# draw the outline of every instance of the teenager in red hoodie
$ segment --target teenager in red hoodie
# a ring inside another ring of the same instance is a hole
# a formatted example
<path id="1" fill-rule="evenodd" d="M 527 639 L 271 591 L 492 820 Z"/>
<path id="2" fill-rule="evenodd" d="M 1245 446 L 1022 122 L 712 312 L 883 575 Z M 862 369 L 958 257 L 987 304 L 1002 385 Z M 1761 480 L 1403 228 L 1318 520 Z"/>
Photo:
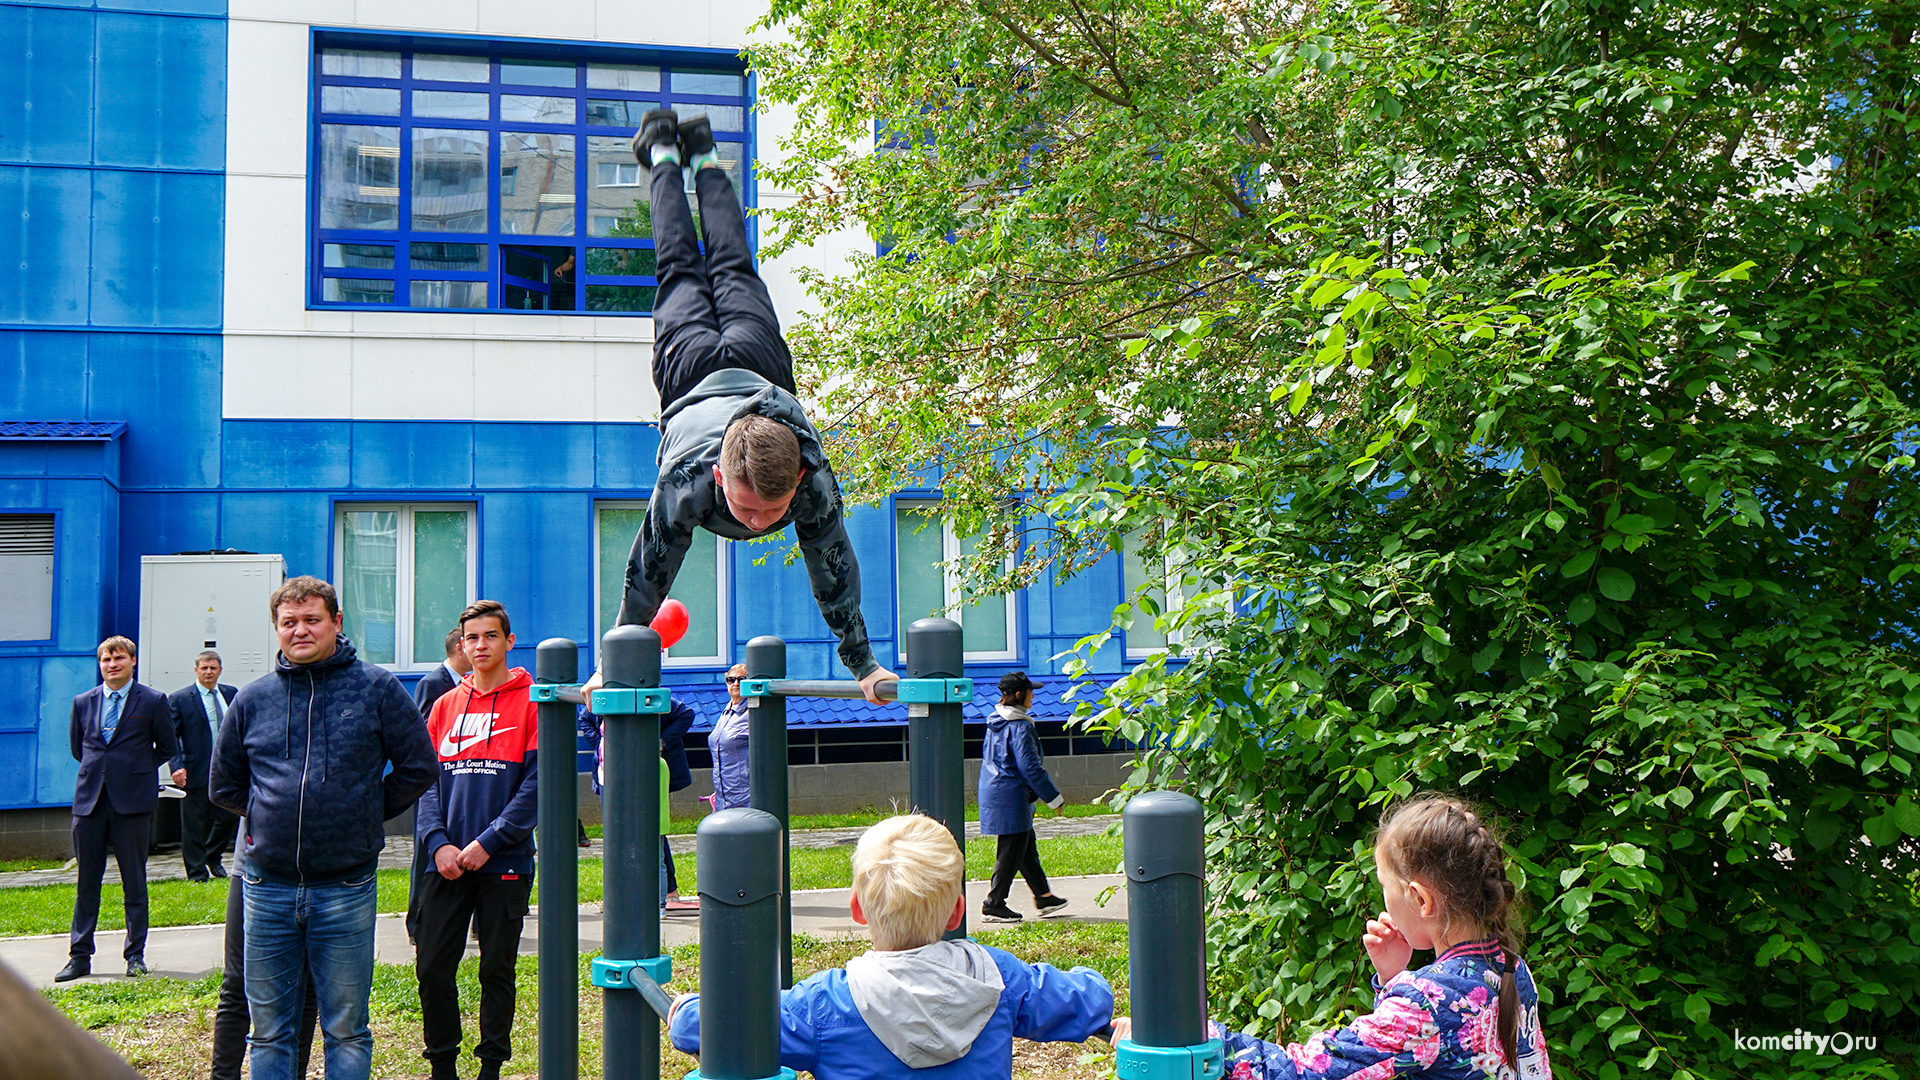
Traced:
<path id="1" fill-rule="evenodd" d="M 462 1033 L 455 976 L 471 926 L 479 939 L 481 997 L 476 1055 L 481 1061 L 480 1080 L 497 1080 L 502 1063 L 510 1058 L 515 998 L 515 965 L 534 872 L 534 829 L 537 817 L 537 707 L 528 699 L 532 680 L 526 669 L 505 666 L 514 641 L 508 614 L 500 603 L 481 599 L 460 614 L 462 643 L 473 670 L 433 705 L 427 732 L 439 755 L 439 778 L 418 801 L 415 840 L 433 860 L 421 890 L 415 962 L 422 1005 L 425 1052 L 434 1080 L 455 1080 Z"/>

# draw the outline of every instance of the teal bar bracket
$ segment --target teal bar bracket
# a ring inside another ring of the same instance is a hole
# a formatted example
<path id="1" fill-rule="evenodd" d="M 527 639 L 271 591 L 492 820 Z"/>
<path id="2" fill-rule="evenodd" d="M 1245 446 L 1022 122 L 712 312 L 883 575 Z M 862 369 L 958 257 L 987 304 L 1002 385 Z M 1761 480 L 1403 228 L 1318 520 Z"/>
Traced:
<path id="1" fill-rule="evenodd" d="M 632 975 L 636 969 L 651 978 L 655 984 L 664 986 L 671 978 L 671 958 L 665 954 L 650 958 L 617 960 L 596 957 L 591 964 L 591 981 L 594 986 L 604 989 L 638 989 L 639 985 Z"/>
<path id="2" fill-rule="evenodd" d="M 1182 1047 L 1152 1047 L 1139 1045 L 1128 1039 L 1121 1039 L 1116 1046 L 1116 1077 L 1120 1080 L 1220 1080 L 1224 1072 L 1224 1042 L 1218 1038 L 1197 1045 Z"/>
<path id="3" fill-rule="evenodd" d="M 536 683 L 531 686 L 529 693 L 529 700 L 535 703 L 563 701 L 562 694 L 568 692 L 578 692 L 581 688 L 580 684 Z"/>
<path id="4" fill-rule="evenodd" d="M 604 688 L 594 691 L 592 712 L 600 716 L 645 714 L 663 714 L 669 712 L 671 705 L 669 689 L 664 687 L 648 688 Z"/>
<path id="5" fill-rule="evenodd" d="M 899 679 L 896 700 L 903 703 L 942 704 L 970 702 L 974 696 L 973 681 L 969 678 L 940 679 L 936 678 L 918 679 Z"/>
<path id="6" fill-rule="evenodd" d="M 739 686 L 739 692 L 742 698 L 757 698 L 771 695 L 771 685 L 774 680 L 767 678 L 747 678 L 742 680 Z"/>

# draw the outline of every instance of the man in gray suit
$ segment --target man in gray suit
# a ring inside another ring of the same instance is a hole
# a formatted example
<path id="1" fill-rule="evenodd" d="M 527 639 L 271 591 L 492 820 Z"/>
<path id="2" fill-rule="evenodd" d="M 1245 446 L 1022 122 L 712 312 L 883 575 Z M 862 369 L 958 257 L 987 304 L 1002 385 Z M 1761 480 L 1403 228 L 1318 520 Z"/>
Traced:
<path id="1" fill-rule="evenodd" d="M 101 642 L 96 655 L 104 683 L 74 698 L 70 724 L 71 753 L 80 764 L 72 813 L 72 839 L 78 865 L 77 893 L 70 935 L 70 961 L 54 978 L 61 982 L 89 975 L 107 851 L 113 850 L 124 888 L 126 932 L 124 953 L 128 978 L 147 974 L 144 952 L 148 926 L 146 863 L 152 817 L 158 801 L 158 767 L 176 755 L 177 743 L 166 699 L 159 691 L 133 681 L 136 653 L 133 641 L 116 635 Z"/>
<path id="2" fill-rule="evenodd" d="M 168 696 L 168 703 L 180 751 L 172 760 L 172 780 L 186 792 L 181 808 L 181 849 L 188 880 L 200 882 L 228 876 L 221 860 L 234 838 L 238 816 L 211 803 L 208 794 L 209 768 L 213 743 L 227 706 L 238 689 L 218 682 L 223 667 L 218 652 L 209 649 L 197 654 L 195 665 L 196 683 Z"/>

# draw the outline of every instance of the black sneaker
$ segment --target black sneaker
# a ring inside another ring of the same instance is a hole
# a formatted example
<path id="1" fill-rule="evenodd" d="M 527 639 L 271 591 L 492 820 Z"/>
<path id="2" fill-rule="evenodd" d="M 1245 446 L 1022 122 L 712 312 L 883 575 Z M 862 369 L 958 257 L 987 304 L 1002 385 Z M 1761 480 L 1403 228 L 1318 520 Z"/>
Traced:
<path id="1" fill-rule="evenodd" d="M 653 165 L 652 151 L 655 146 L 675 146 L 679 138 L 677 113 L 672 110 L 651 110 L 644 115 L 639 130 L 631 142 L 631 147 L 636 160 L 644 167 L 651 169 Z"/>
<path id="2" fill-rule="evenodd" d="M 1050 917 L 1068 906 L 1069 900 L 1049 894 L 1042 897 L 1037 897 L 1035 901 L 1038 916 L 1042 918 Z"/>
<path id="3" fill-rule="evenodd" d="M 678 124 L 678 143 L 684 164 L 691 166 L 695 156 L 712 151 L 715 146 L 710 120 L 705 113 L 691 115 Z"/>
<path id="4" fill-rule="evenodd" d="M 997 903 L 988 902 L 983 904 L 981 911 L 984 922 L 1011 923 L 1018 923 L 1023 920 L 1021 914 L 1013 910 L 1004 903 Z"/>

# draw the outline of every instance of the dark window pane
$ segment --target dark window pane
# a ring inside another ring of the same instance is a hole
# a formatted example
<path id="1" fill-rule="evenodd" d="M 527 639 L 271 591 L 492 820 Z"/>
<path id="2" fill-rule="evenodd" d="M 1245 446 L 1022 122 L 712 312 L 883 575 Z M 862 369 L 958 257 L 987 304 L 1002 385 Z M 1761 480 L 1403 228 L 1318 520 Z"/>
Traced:
<path id="1" fill-rule="evenodd" d="M 321 87 L 321 111 L 327 113 L 340 113 L 376 116 L 399 116 L 400 90 L 371 87 L 326 85 Z"/>
<path id="2" fill-rule="evenodd" d="M 743 96 L 745 92 L 745 75 L 727 72 L 705 71 L 674 71 L 671 75 L 671 89 L 678 93 L 720 96 Z"/>
<path id="3" fill-rule="evenodd" d="M 588 284 L 586 309 L 590 311 L 613 312 L 651 312 L 657 288 L 650 286 L 598 285 Z"/>
<path id="4" fill-rule="evenodd" d="M 423 271 L 485 271 L 488 267 L 488 246 L 481 244 L 417 242 L 410 245 L 410 266 L 415 273 Z"/>
<path id="5" fill-rule="evenodd" d="M 505 94 L 500 97 L 500 119 L 504 122 L 524 122 L 561 125 L 571 125 L 576 122 L 577 99 L 570 97 L 557 97 Z"/>
<path id="6" fill-rule="evenodd" d="M 389 304 L 394 303 L 394 281 L 385 279 L 357 279 L 329 277 L 324 279 L 323 298 L 328 301 L 346 303 Z"/>
<path id="7" fill-rule="evenodd" d="M 389 270 L 394 269 L 394 248 L 386 245 L 327 243 L 323 245 L 323 265 L 332 268 L 355 268 Z"/>
<path id="8" fill-rule="evenodd" d="M 641 248 L 589 248 L 587 254 L 586 273 L 596 276 L 655 276 L 657 267 L 656 253 L 653 249 Z"/>
<path id="9" fill-rule="evenodd" d="M 567 61 L 520 60 L 501 60 L 501 82 L 505 84 L 574 87 L 577 81 L 575 63 Z"/>

